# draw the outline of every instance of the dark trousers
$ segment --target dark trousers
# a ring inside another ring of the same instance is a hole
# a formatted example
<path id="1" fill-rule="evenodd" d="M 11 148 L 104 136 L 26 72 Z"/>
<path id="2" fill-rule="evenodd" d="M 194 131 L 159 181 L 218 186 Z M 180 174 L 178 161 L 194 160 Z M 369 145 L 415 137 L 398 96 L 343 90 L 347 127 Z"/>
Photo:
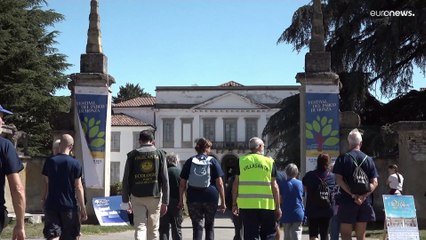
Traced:
<path id="1" fill-rule="evenodd" d="M 8 212 L 5 208 L 0 208 L 0 233 L 2 232 L 4 228 L 8 225 L 9 221 Z"/>
<path id="2" fill-rule="evenodd" d="M 257 209 L 240 209 L 240 217 L 241 215 L 244 231 L 244 240 L 274 240 L 276 233 L 276 222 L 275 213 L 273 210 Z"/>
<path id="3" fill-rule="evenodd" d="M 192 203 L 188 203 L 188 208 L 190 217 L 192 222 L 193 232 L 193 240 L 202 240 L 202 236 L 203 228 L 202 224 L 204 218 L 205 240 L 214 240 L 214 218 L 218 207 L 217 203 L 211 202 L 196 202 Z"/>
<path id="4" fill-rule="evenodd" d="M 175 202 L 171 200 L 169 204 L 167 212 L 164 216 L 160 218 L 160 227 L 159 225 L 160 240 L 169 240 L 169 236 L 170 228 L 171 228 L 172 235 L 172 239 L 175 240 L 182 240 L 182 234 L 181 225 L 183 220 L 182 213 L 182 209 L 178 209 L 177 206 L 177 201 L 175 204 Z"/>
<path id="5" fill-rule="evenodd" d="M 233 240 L 242 240 L 241 232 L 242 228 L 242 221 L 240 216 L 237 216 L 231 213 L 232 215 L 232 219 L 234 226 L 235 234 Z"/>
<path id="6" fill-rule="evenodd" d="M 308 217 L 308 221 L 309 233 L 310 238 L 318 238 L 318 234 L 320 235 L 320 239 L 323 240 L 328 240 L 328 232 L 330 220 L 330 217 L 317 218 L 313 218 L 313 219 Z"/>

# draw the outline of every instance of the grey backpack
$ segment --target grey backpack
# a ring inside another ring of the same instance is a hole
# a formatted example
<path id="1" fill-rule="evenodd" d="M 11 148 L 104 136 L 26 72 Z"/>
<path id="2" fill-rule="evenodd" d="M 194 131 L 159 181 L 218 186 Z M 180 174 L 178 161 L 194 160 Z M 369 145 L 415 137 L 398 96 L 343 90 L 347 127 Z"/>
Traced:
<path id="1" fill-rule="evenodd" d="M 188 185 L 195 188 L 206 188 L 210 186 L 210 179 L 211 181 L 210 169 L 212 156 L 208 156 L 205 160 L 201 160 L 195 157 L 193 157 L 191 161 L 192 161 L 188 180 Z"/>

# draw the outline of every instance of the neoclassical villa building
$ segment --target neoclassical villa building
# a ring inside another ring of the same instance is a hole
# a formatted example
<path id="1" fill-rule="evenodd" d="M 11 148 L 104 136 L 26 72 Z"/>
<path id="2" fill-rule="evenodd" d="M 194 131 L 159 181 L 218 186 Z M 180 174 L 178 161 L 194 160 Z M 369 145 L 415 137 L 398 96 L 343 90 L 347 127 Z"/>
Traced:
<path id="1" fill-rule="evenodd" d="M 299 86 L 247 86 L 232 81 L 216 86 L 164 86 L 156 88 L 156 97 L 140 97 L 113 105 L 112 128 L 111 183 L 120 181 L 123 173 L 126 157 L 126 153 L 137 147 L 138 143 L 137 139 L 140 131 L 146 129 L 155 129 L 155 145 L 167 152 L 173 152 L 179 155 L 182 163 L 195 153 L 194 142 L 197 138 L 204 137 L 209 139 L 213 142 L 212 153 L 220 161 L 225 174 L 237 163 L 238 157 L 248 152 L 248 140 L 255 136 L 260 136 L 269 118 L 279 110 L 278 104 L 284 99 L 299 92 Z"/>

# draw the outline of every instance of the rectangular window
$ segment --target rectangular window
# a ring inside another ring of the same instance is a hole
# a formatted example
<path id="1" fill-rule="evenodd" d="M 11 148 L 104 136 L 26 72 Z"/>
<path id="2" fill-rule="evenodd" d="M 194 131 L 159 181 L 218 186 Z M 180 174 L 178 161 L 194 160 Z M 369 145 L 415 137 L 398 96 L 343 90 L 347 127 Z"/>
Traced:
<path id="1" fill-rule="evenodd" d="M 174 119 L 163 119 L 163 147 L 168 148 L 173 148 L 174 146 Z"/>
<path id="2" fill-rule="evenodd" d="M 121 132 L 111 132 L 111 151 L 114 152 L 120 152 L 120 136 Z"/>
<path id="3" fill-rule="evenodd" d="M 237 144 L 237 119 L 224 119 L 224 143 L 226 147 L 234 148 Z"/>
<path id="4" fill-rule="evenodd" d="M 140 148 L 139 138 L 140 132 L 133 132 L 133 149 L 137 149 Z"/>
<path id="5" fill-rule="evenodd" d="M 192 119 L 183 119 L 181 120 L 182 124 L 182 147 L 185 148 L 190 148 L 193 146 L 192 139 Z"/>
<path id="6" fill-rule="evenodd" d="M 203 137 L 207 138 L 208 139 L 213 142 L 215 141 L 215 118 L 207 118 L 203 119 Z"/>
<path id="7" fill-rule="evenodd" d="M 258 119 L 256 118 L 246 118 L 245 120 L 246 124 L 246 128 L 245 130 L 246 136 L 245 134 L 246 142 L 247 142 L 253 137 L 258 137 L 258 127 L 257 129 Z"/>
<path id="8" fill-rule="evenodd" d="M 110 184 L 112 185 L 116 183 L 121 181 L 120 176 L 120 162 L 111 162 L 110 173 L 111 182 Z"/>

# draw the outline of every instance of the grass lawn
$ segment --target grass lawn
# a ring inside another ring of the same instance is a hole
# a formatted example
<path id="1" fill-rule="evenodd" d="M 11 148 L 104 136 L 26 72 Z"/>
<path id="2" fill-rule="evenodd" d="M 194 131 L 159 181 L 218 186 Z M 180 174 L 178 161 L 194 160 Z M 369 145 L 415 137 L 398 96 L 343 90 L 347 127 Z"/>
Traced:
<path id="1" fill-rule="evenodd" d="M 103 234 L 107 233 L 120 232 L 131 230 L 133 230 L 133 226 L 105 226 L 95 225 L 83 224 L 81 230 L 82 234 L 85 235 L 94 235 L 103 233 Z M 43 230 L 44 224 L 40 223 L 41 224 L 34 224 L 26 223 L 25 227 L 26 233 L 26 237 L 30 239 L 33 238 L 43 238 Z M 1 235 L 1 239 L 11 239 L 14 223 L 12 222 L 4 229 Z"/>

